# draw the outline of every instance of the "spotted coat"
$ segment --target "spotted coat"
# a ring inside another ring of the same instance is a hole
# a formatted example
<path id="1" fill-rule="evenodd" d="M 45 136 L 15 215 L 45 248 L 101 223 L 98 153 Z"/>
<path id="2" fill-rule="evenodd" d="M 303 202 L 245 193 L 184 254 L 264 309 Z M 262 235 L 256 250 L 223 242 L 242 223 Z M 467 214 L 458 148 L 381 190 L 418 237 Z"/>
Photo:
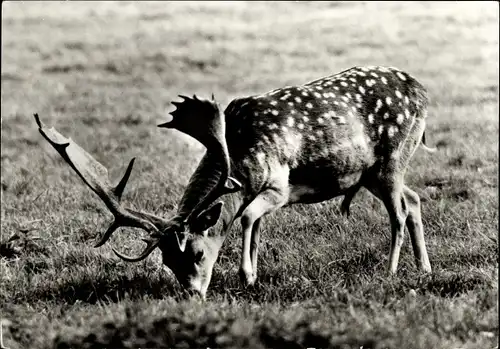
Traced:
<path id="1" fill-rule="evenodd" d="M 298 86 L 289 86 L 258 95 L 233 100 L 225 110 L 228 145 L 236 175 L 247 179 L 251 188 L 247 188 L 249 194 L 255 195 L 272 181 L 273 168 L 283 166 L 287 167 L 290 190 L 289 202 L 319 202 L 344 193 L 361 179 L 362 174 L 374 166 L 388 161 L 390 157 L 399 156 L 398 166 L 405 167 L 415 148 L 403 147 L 417 119 L 426 118 L 427 95 L 423 86 L 407 73 L 394 68 L 377 67 L 357 67 Z M 419 136 L 411 141 L 420 142 Z"/>

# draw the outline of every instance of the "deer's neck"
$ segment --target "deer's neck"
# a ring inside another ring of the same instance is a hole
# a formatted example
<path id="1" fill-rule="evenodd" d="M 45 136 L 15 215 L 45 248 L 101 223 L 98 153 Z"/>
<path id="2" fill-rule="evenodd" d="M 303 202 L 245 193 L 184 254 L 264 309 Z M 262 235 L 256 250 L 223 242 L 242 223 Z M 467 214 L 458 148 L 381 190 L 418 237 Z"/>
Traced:
<path id="1" fill-rule="evenodd" d="M 221 216 L 220 223 L 216 227 L 217 234 L 219 234 L 222 239 L 225 239 L 229 233 L 234 222 L 236 218 L 238 218 L 239 211 L 242 206 L 243 202 L 243 196 L 241 192 L 237 192 L 223 195 L 219 200 L 223 202 L 224 204 Z"/>

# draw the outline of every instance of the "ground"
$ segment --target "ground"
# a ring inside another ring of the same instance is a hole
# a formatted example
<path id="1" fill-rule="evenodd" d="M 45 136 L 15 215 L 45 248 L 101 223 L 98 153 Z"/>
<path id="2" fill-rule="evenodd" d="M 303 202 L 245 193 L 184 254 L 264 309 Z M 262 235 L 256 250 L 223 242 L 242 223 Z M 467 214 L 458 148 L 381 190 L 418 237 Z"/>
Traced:
<path id="1" fill-rule="evenodd" d="M 499 7 L 497 2 L 217 2 L 155 2 L 151 3 L 87 2 L 2 2 L 1 157 L 1 277 L 0 292 L 3 344 L 10 348 L 124 347 L 210 347 L 465 348 L 493 348 L 498 346 L 498 177 Z M 161 266 L 159 251 L 141 263 L 126 263 L 113 256 L 111 245 L 128 252 L 139 250 L 138 230 L 121 230 L 106 247 L 92 248 L 96 238 L 111 221 L 110 213 L 39 134 L 32 113 L 80 144 L 108 168 L 112 179 L 118 179 L 131 157 L 138 158 L 123 199 L 127 205 L 169 217 L 173 213 L 184 188 L 204 150 L 200 144 L 174 130 L 159 129 L 178 93 L 208 98 L 213 92 L 223 108 L 234 98 L 265 92 L 282 86 L 306 82 L 359 65 L 388 65 L 410 72 L 430 91 L 427 144 L 439 148 L 435 154 L 417 150 L 405 180 L 421 197 L 426 239 L 433 273 L 427 276 L 416 270 L 408 236 L 402 251 L 398 275 L 387 277 L 390 225 L 383 205 L 363 189 L 354 200 L 349 219 L 340 214 L 340 198 L 320 204 L 284 208 L 264 221 L 258 281 L 254 288 L 242 290 L 237 275 L 241 246 L 239 224 L 225 243 L 216 267 L 206 302 L 183 299 L 173 275 Z M 20 238 L 7 244 L 13 234 Z"/>

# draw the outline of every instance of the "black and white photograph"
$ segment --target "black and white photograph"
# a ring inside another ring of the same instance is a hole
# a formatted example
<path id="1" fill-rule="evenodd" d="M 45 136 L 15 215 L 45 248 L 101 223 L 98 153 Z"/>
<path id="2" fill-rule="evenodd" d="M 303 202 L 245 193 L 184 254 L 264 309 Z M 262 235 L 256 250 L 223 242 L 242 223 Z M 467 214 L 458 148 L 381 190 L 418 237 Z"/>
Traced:
<path id="1" fill-rule="evenodd" d="M 1 108 L 0 341 L 1 349 L 162 348 L 498 349 L 499 333 L 498 277 L 499 269 L 499 3 L 495 1 L 3 1 L 2 5 Z"/>

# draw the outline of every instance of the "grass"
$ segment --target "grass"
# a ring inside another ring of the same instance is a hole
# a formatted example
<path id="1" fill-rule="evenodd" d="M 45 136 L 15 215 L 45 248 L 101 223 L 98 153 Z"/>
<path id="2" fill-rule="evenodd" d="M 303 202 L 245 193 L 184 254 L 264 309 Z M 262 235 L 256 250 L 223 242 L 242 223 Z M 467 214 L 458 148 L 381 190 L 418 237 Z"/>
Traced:
<path id="1" fill-rule="evenodd" d="M 349 2 L 92 2 L 2 2 L 1 147 L 1 267 L 0 302 L 4 345 L 9 348 L 134 347 L 199 347 L 470 348 L 498 347 L 498 60 L 498 5 L 493 2 L 371 3 Z M 428 143 L 440 150 L 432 155 L 418 150 L 407 174 L 407 184 L 421 195 L 427 245 L 434 273 L 423 276 L 415 268 L 408 237 L 403 248 L 397 277 L 386 277 L 390 225 L 382 204 L 363 190 L 354 200 L 350 219 L 340 215 L 339 200 L 284 209 L 265 219 L 257 285 L 246 291 L 240 287 L 237 274 L 241 244 L 237 226 L 225 243 L 214 272 L 206 303 L 183 298 L 171 272 L 161 266 L 159 251 L 138 264 L 125 264 L 113 255 L 110 244 L 125 251 L 138 250 L 137 231 L 127 228 L 112 238 L 112 243 L 95 250 L 92 242 L 110 220 L 110 214 L 38 133 L 32 114 L 38 112 L 43 121 L 70 137 L 109 168 L 112 178 L 118 178 L 131 157 L 138 157 L 124 199 L 131 206 L 169 217 L 203 152 L 202 146 L 175 131 L 155 128 L 179 93 L 209 97 L 212 91 L 223 106 L 236 97 L 264 92 L 281 86 L 302 83 L 358 65 L 393 65 L 408 71 L 428 88 L 431 99 L 427 131 Z M 7 243 L 13 234 L 20 238 Z"/>

